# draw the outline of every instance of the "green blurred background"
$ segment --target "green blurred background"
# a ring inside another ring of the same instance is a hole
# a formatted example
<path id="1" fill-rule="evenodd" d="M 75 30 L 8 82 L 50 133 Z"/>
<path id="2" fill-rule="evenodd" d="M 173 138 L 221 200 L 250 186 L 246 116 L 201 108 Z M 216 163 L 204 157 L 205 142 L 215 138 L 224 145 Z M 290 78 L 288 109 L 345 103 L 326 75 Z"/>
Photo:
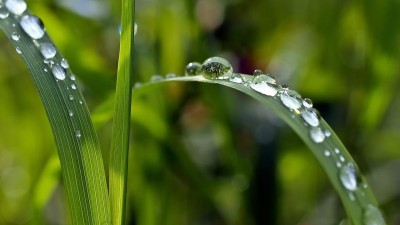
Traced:
<path id="1" fill-rule="evenodd" d="M 236 71 L 251 74 L 255 68 L 274 74 L 278 82 L 287 84 L 313 100 L 316 107 L 346 145 L 370 183 L 381 205 L 388 224 L 400 224 L 400 119 L 399 81 L 400 37 L 400 0 L 373 1 L 295 0 L 136 0 L 138 30 L 135 43 L 135 81 L 148 82 L 152 75 L 172 73 L 183 75 L 186 63 L 193 61 L 202 61 L 211 56 L 217 55 L 229 58 Z M 281 121 L 255 101 L 237 92 L 213 85 L 173 83 L 154 87 L 134 96 L 132 121 L 133 131 L 131 143 L 128 192 L 128 224 L 147 225 L 240 225 L 282 224 L 323 225 L 339 224 L 345 217 L 342 206 L 320 166 L 299 138 Z M 68 210 L 54 140 L 42 105 L 26 67 L 4 34 L 0 35 L 0 224 L 68 224 Z M 79 79 L 81 88 L 90 107 L 104 152 L 105 165 L 108 166 L 108 150 L 110 145 L 112 105 L 118 57 L 119 37 L 118 31 L 120 7 L 119 1 L 93 0 L 45 0 L 41 1 L 27 1 L 31 11 L 42 18 L 49 33 Z"/>

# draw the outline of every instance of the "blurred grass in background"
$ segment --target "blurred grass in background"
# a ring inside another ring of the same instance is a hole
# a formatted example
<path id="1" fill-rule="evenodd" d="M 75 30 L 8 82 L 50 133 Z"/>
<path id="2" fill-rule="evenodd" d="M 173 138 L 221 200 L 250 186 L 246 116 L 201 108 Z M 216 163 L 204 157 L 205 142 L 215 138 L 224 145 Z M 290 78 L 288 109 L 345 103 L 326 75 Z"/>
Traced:
<path id="1" fill-rule="evenodd" d="M 251 74 L 254 69 L 261 69 L 274 75 L 280 83 L 286 83 L 311 99 L 348 148 L 371 184 L 386 216 L 388 224 L 400 224 L 400 177 L 400 124 L 398 117 L 400 106 L 398 87 L 400 50 L 400 30 L 396 24 L 400 19 L 400 2 L 392 0 L 380 1 L 344 1 L 202 0 L 137 0 L 136 81 L 149 81 L 152 75 L 171 73 L 182 75 L 186 64 L 191 61 L 202 61 L 212 55 L 222 55 L 232 62 L 236 71 Z M 281 224 L 338 224 L 345 216 L 341 205 L 321 168 L 299 138 L 268 111 L 251 99 L 235 92 L 210 85 L 177 83 L 156 87 L 146 94 L 134 95 L 132 123 L 133 127 L 132 144 L 135 151 L 130 152 L 128 224 L 149 225 L 161 225 L 194 224 L 198 225 Z M 68 216 L 61 175 L 51 131 L 41 103 L 25 66 L 5 36 L 0 35 L 0 185 L 0 224 L 68 224 Z M 119 10 L 119 1 L 73 0 L 47 1 L 28 1 L 31 11 L 42 18 L 48 31 L 76 74 L 93 113 L 107 165 L 111 132 L 112 100 L 117 69 Z"/>

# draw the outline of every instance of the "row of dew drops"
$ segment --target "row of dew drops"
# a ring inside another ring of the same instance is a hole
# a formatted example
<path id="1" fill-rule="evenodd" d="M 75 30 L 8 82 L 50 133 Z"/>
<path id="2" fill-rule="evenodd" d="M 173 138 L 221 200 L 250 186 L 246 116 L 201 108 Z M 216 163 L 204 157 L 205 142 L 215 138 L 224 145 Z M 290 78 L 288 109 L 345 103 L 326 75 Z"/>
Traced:
<path id="1" fill-rule="evenodd" d="M 45 42 L 41 43 L 40 40 L 45 34 L 45 28 L 43 23 L 40 18 L 32 15 L 27 14 L 27 3 L 23 0 L 6 0 L 4 3 L 0 0 L 0 21 L 6 19 L 11 15 L 19 21 L 19 25 L 22 30 L 31 38 L 36 47 L 38 47 L 40 52 L 44 58 L 43 62 L 49 66 L 42 70 L 47 73 L 48 71 L 48 67 L 51 69 L 51 74 L 55 77 L 56 81 L 64 81 L 67 76 L 67 70 L 69 67 L 68 61 L 64 58 L 57 62 L 56 62 L 54 57 L 58 54 L 55 46 L 51 43 Z M 69 77 L 71 84 L 67 86 L 67 90 L 73 89 L 73 91 L 77 89 L 75 82 L 76 78 L 73 74 Z M 20 41 L 21 35 L 15 30 L 11 35 L 12 40 L 16 42 Z M 81 138 L 82 135 L 80 130 L 76 128 L 75 132 L 76 138 Z M 72 93 L 68 95 L 68 99 L 72 101 L 76 99 Z M 68 112 L 68 116 L 72 117 L 74 116 L 74 112 L 71 108 Z M 18 54 L 23 54 L 19 47 L 15 47 Z M 79 104 L 83 104 L 82 100 L 79 100 Z M 13 28 L 17 26 L 16 24 L 12 24 Z"/>
<path id="2" fill-rule="evenodd" d="M 324 131 L 320 128 L 321 118 L 319 113 L 313 106 L 312 100 L 305 98 L 303 99 L 296 91 L 292 90 L 286 85 L 279 85 L 274 77 L 269 74 L 265 74 L 260 70 L 255 70 L 252 79 L 249 81 L 240 74 L 233 72 L 233 68 L 229 61 L 220 57 L 213 57 L 208 59 L 201 64 L 197 62 L 192 62 L 187 65 L 185 72 L 185 76 L 194 76 L 201 75 L 208 79 L 215 80 L 223 80 L 239 84 L 242 84 L 263 95 L 277 99 L 287 108 L 294 113 L 292 117 L 301 116 L 306 127 L 308 127 L 310 139 L 317 144 L 322 143 L 332 136 L 328 129 Z M 356 201 L 355 191 L 360 189 L 361 196 L 365 194 L 362 188 L 366 189 L 367 185 L 361 183 L 361 178 L 352 162 L 347 162 L 344 156 L 340 154 L 340 151 L 337 147 L 332 150 L 326 150 L 320 153 L 325 157 L 333 159 L 335 165 L 339 170 L 338 177 L 343 187 L 348 191 L 350 201 Z M 368 205 L 365 210 L 364 215 L 364 225 L 380 225 L 385 224 L 383 217 L 378 208 L 373 205 Z M 154 75 L 151 79 L 152 82 L 163 80 L 165 78 L 159 75 Z M 171 79 L 177 76 L 174 74 L 167 74 L 165 79 Z M 136 83 L 134 88 L 140 87 L 142 83 Z"/>

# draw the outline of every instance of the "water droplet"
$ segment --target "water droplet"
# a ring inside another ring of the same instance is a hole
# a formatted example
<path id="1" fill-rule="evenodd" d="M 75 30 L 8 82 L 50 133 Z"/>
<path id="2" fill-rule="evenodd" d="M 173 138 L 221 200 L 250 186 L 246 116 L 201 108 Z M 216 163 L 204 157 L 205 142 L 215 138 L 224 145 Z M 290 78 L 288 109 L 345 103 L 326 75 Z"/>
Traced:
<path id="1" fill-rule="evenodd" d="M 9 12 L 6 8 L 2 7 L 0 7 L 0 19 L 5 19 L 9 16 Z"/>
<path id="2" fill-rule="evenodd" d="M 40 45 L 38 41 L 34 39 L 32 41 L 36 47 L 39 47 Z"/>
<path id="3" fill-rule="evenodd" d="M 324 153 L 325 156 L 328 157 L 331 155 L 331 154 L 329 150 L 325 150 Z"/>
<path id="4" fill-rule="evenodd" d="M 336 166 L 339 168 L 343 165 L 339 162 L 336 162 Z"/>
<path id="5" fill-rule="evenodd" d="M 23 53 L 22 52 L 19 47 L 16 47 L 16 52 L 19 54 Z"/>
<path id="6" fill-rule="evenodd" d="M 52 72 L 55 78 L 57 78 L 59 80 L 64 80 L 66 76 L 66 72 L 65 69 L 58 65 L 54 65 L 56 66 L 52 67 Z"/>
<path id="7" fill-rule="evenodd" d="M 153 75 L 150 80 L 151 80 L 151 82 L 161 81 L 165 79 L 160 75 Z"/>
<path id="8" fill-rule="evenodd" d="M 189 63 L 186 67 L 185 72 L 185 76 L 191 76 L 200 75 L 201 73 L 201 64 L 197 62 L 193 62 Z"/>
<path id="9" fill-rule="evenodd" d="M 353 193 L 351 192 L 348 193 L 349 198 L 351 201 L 355 201 L 355 197 Z"/>
<path id="10" fill-rule="evenodd" d="M 303 101 L 303 106 L 306 108 L 312 108 L 313 107 L 313 103 L 311 99 L 307 98 L 304 98 Z"/>
<path id="11" fill-rule="evenodd" d="M 43 43 L 40 47 L 40 51 L 44 58 L 47 59 L 53 58 L 56 54 L 57 53 L 56 49 L 54 45 L 50 43 Z"/>
<path id="12" fill-rule="evenodd" d="M 232 74 L 233 70 L 232 66 L 229 61 L 221 57 L 212 57 L 206 60 L 205 60 L 201 68 L 204 77 L 208 79 L 229 79 L 229 78 Z"/>
<path id="13" fill-rule="evenodd" d="M 80 99 L 79 104 L 83 104 L 83 103 Z"/>
<path id="14" fill-rule="evenodd" d="M 346 161 L 344 160 L 346 159 L 342 156 L 339 156 L 339 160 L 342 162 Z"/>
<path id="15" fill-rule="evenodd" d="M 268 74 L 264 74 L 261 70 L 255 70 L 253 74 L 254 76 L 253 80 L 252 81 L 253 83 L 264 82 L 271 84 L 276 84 L 276 80 L 275 79 L 272 75 Z"/>
<path id="16" fill-rule="evenodd" d="M 334 150 L 336 154 L 339 154 L 340 152 L 338 148 L 335 148 Z"/>
<path id="17" fill-rule="evenodd" d="M 74 84 L 72 84 L 71 87 L 73 90 L 77 89 L 76 85 Z"/>
<path id="18" fill-rule="evenodd" d="M 320 117 L 319 113 L 316 109 L 312 108 L 307 108 L 301 112 L 301 115 L 305 122 L 306 121 L 310 126 L 314 126 L 315 127 L 319 125 L 320 121 Z"/>
<path id="19" fill-rule="evenodd" d="M 69 95 L 69 98 L 71 101 L 74 100 L 74 96 L 73 95 Z"/>
<path id="20" fill-rule="evenodd" d="M 48 72 L 48 69 L 46 68 L 44 68 L 44 72 Z"/>
<path id="21" fill-rule="evenodd" d="M 236 73 L 232 73 L 230 77 L 229 76 L 229 81 L 235 83 L 243 83 L 244 81 L 241 75 Z"/>
<path id="22" fill-rule="evenodd" d="M 331 132 L 329 130 L 325 130 L 324 134 L 325 134 L 326 137 L 330 137 L 331 136 Z"/>
<path id="23" fill-rule="evenodd" d="M 71 75 L 70 78 L 70 80 L 75 81 L 76 79 L 77 78 L 73 75 Z"/>
<path id="24" fill-rule="evenodd" d="M 176 74 L 172 73 L 168 73 L 166 76 L 167 80 L 168 79 L 176 78 L 177 77 Z"/>
<path id="25" fill-rule="evenodd" d="M 280 94 L 280 99 L 283 104 L 290 109 L 300 109 L 302 105 L 301 97 L 296 91 L 290 90 L 282 90 Z"/>
<path id="26" fill-rule="evenodd" d="M 74 116 L 74 112 L 71 110 L 69 110 L 69 115 L 70 117 Z"/>
<path id="27" fill-rule="evenodd" d="M 256 69 L 253 73 L 254 76 L 256 76 L 264 74 L 262 70 Z"/>
<path id="28" fill-rule="evenodd" d="M 12 13 L 16 15 L 20 15 L 25 12 L 26 8 L 27 10 L 27 5 L 25 1 L 21 0 L 7 0 L 5 3 L 6 8 Z"/>
<path id="29" fill-rule="evenodd" d="M 364 213 L 363 217 L 364 223 L 366 225 L 384 225 L 385 223 L 385 221 L 382 214 L 378 208 L 376 206 L 372 205 L 368 205 L 365 210 Z"/>
<path id="30" fill-rule="evenodd" d="M 79 130 L 75 131 L 75 133 L 76 137 L 81 138 L 82 134 L 81 134 L 80 130 Z"/>
<path id="31" fill-rule="evenodd" d="M 317 143 L 320 143 L 324 141 L 325 137 L 321 129 L 322 128 L 316 127 L 312 127 L 310 130 L 310 136 L 313 141 Z"/>
<path id="32" fill-rule="evenodd" d="M 14 41 L 19 41 L 20 39 L 20 34 L 16 33 L 18 32 L 13 32 L 11 36 Z"/>
<path id="33" fill-rule="evenodd" d="M 342 184 L 345 188 L 351 191 L 352 191 L 356 190 L 357 186 L 357 176 L 355 168 L 353 164 L 351 163 L 346 164 L 348 165 L 343 166 L 341 170 L 340 171 L 339 177 Z"/>
<path id="34" fill-rule="evenodd" d="M 60 63 L 60 64 L 63 68 L 68 69 L 69 68 L 69 64 L 67 60 L 63 58 Z"/>
<path id="35" fill-rule="evenodd" d="M 142 86 L 143 84 L 140 82 L 138 82 L 134 84 L 133 89 L 136 89 Z"/>
<path id="36" fill-rule="evenodd" d="M 38 17 L 30 15 L 25 15 L 27 16 L 23 16 L 20 22 L 20 24 L 22 28 L 31 38 L 35 39 L 39 39 L 43 37 L 45 33 L 44 25 L 42 21 Z"/>
<path id="37" fill-rule="evenodd" d="M 269 96 L 275 96 L 277 93 L 277 86 L 274 84 L 276 83 L 274 79 L 267 75 L 262 74 L 260 75 L 256 75 L 250 83 L 250 87 L 254 90 L 262 94 Z"/>

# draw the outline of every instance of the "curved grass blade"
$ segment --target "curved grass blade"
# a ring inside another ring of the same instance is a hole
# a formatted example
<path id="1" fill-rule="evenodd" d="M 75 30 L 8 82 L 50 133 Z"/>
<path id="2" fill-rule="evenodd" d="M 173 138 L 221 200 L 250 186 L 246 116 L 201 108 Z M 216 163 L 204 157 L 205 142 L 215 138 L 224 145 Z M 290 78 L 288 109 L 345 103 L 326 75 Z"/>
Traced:
<path id="1" fill-rule="evenodd" d="M 122 12 L 121 23 L 122 31 L 120 41 L 120 48 L 118 70 L 114 110 L 113 131 L 110 155 L 109 174 L 109 181 L 112 221 L 113 225 L 123 225 L 125 218 L 127 175 L 127 170 L 129 146 L 130 124 L 131 100 L 131 91 L 133 64 L 134 30 L 134 12 L 135 0 L 122 0 Z"/>
<path id="2" fill-rule="evenodd" d="M 237 90 L 252 97 L 265 106 L 289 125 L 302 139 L 308 146 L 321 165 L 339 196 L 350 219 L 354 225 L 373 224 L 385 225 L 385 223 L 381 214 L 378 208 L 376 200 L 369 186 L 364 178 L 359 171 L 356 164 L 349 153 L 329 125 L 320 117 L 318 126 L 312 126 L 303 118 L 302 113 L 307 107 L 301 105 L 300 108 L 291 110 L 283 104 L 281 97 L 281 91 L 290 90 L 277 84 L 277 93 L 273 96 L 268 96 L 256 91 L 250 87 L 254 76 L 242 74 L 235 74 L 235 79 L 207 79 L 202 75 L 160 79 L 147 83 L 141 85 L 134 89 L 133 95 L 149 91 L 150 87 L 157 84 L 174 81 L 190 81 L 217 84 L 229 87 Z M 298 96 L 299 101 L 301 96 Z"/>
<path id="3" fill-rule="evenodd" d="M 72 224 L 110 224 L 110 211 L 106 180 L 101 151 L 88 109 L 75 81 L 75 77 L 72 73 L 67 62 L 54 46 L 52 41 L 45 31 L 42 22 L 28 11 L 24 1 L 18 1 L 18 6 L 24 6 L 8 11 L 4 3 L 0 2 L 2 13 L 2 19 L 0 19 L 0 27 L 11 41 L 16 48 L 17 53 L 21 55 L 29 70 L 41 98 L 53 131 L 61 164 L 64 181 L 69 202 Z M 44 53 L 39 50 L 45 45 L 51 46 L 51 50 Z M 24 30 L 21 25 L 25 26 Z"/>

